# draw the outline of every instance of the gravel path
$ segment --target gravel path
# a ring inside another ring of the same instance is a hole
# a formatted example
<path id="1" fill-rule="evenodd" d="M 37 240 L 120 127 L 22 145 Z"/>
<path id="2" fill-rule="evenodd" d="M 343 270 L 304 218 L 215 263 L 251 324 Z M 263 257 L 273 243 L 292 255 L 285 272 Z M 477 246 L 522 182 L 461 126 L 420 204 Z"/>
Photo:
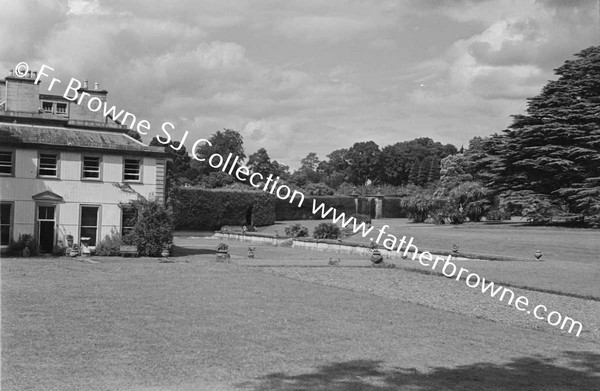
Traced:
<path id="1" fill-rule="evenodd" d="M 438 309 L 445 310 L 494 321 L 512 324 L 521 327 L 556 334 L 561 338 L 576 338 L 578 327 L 574 328 L 572 334 L 560 330 L 560 325 L 555 327 L 525 311 L 520 311 L 506 303 L 510 296 L 507 292 L 503 303 L 498 300 L 500 293 L 493 299 L 488 292 L 482 293 L 480 284 L 477 288 L 469 288 L 463 280 L 459 281 L 455 279 L 426 275 L 399 269 L 328 267 L 263 267 L 265 272 L 298 280 L 371 294 L 385 298 L 406 301 Z M 563 317 L 567 316 L 582 323 L 583 327 L 580 338 L 600 343 L 600 302 L 545 293 L 516 288 L 510 288 L 515 294 L 515 301 L 518 296 L 526 296 L 529 300 L 528 310 L 533 311 L 536 305 L 543 303 L 548 309 L 545 315 L 557 310 Z"/>

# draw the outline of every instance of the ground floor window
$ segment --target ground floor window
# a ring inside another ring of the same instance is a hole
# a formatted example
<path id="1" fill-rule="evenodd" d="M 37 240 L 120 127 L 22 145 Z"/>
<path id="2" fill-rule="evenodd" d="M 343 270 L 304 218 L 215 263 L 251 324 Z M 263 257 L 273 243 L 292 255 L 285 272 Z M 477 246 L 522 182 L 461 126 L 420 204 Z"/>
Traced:
<path id="1" fill-rule="evenodd" d="M 96 244 L 98 229 L 98 222 L 99 206 L 81 206 L 80 233 L 80 241 L 82 237 L 90 237 L 89 246 L 95 246 Z"/>
<path id="2" fill-rule="evenodd" d="M 132 230 L 136 222 L 137 218 L 137 213 L 136 209 L 131 206 L 122 206 L 121 232 L 121 236 L 124 237 L 129 234 Z"/>
<path id="3" fill-rule="evenodd" d="M 0 203 L 0 245 L 8 245 L 10 241 L 12 229 L 12 203 Z"/>

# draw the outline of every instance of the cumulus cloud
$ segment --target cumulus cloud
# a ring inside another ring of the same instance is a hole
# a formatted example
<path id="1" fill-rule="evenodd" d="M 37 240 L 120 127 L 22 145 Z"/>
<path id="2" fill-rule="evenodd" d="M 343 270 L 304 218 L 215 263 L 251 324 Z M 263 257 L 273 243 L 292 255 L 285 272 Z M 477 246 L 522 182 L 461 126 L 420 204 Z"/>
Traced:
<path id="1" fill-rule="evenodd" d="M 164 120 L 176 124 L 176 134 L 193 133 L 188 142 L 226 128 L 238 129 L 244 137 L 248 154 L 264 146 L 273 158 L 295 167 L 308 152 L 315 151 L 322 157 L 336 148 L 348 147 L 355 141 L 375 140 L 381 146 L 421 136 L 461 145 L 471 137 L 499 131 L 509 123 L 511 115 L 524 110 L 526 98 L 535 95 L 562 62 L 597 40 L 597 2 L 591 1 L 572 2 L 523 0 L 455 1 L 426 2 L 414 0 L 397 1 L 311 0 L 282 2 L 274 0 L 215 0 L 166 2 L 155 0 L 85 0 L 24 2 L 7 0 L 0 15 L 0 35 L 11 38 L 0 41 L 1 66 L 8 70 L 19 61 L 30 61 L 34 67 L 43 63 L 54 67 L 59 78 L 98 81 L 109 90 L 108 101 L 149 120 L 156 130 Z"/>

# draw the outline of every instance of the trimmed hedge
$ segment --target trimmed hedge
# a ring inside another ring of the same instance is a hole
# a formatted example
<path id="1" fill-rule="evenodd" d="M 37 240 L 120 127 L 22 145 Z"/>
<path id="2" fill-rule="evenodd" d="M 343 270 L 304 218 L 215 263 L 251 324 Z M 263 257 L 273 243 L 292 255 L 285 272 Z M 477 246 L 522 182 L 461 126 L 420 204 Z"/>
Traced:
<path id="1" fill-rule="evenodd" d="M 276 217 L 278 221 L 293 220 L 322 220 L 320 211 L 316 214 L 312 214 L 313 204 L 313 200 L 316 200 L 317 207 L 321 203 L 325 204 L 327 211 L 331 206 L 337 210 L 338 214 L 343 212 L 347 215 L 355 215 L 355 203 L 353 197 L 341 196 L 309 196 L 305 194 L 305 198 L 302 207 L 298 207 L 298 197 L 291 203 L 287 200 L 276 199 Z M 331 219 L 331 214 L 326 217 Z"/>
<path id="2" fill-rule="evenodd" d="M 204 229 L 214 230 L 219 229 L 224 225 L 247 225 L 247 217 L 251 216 L 251 224 L 255 226 L 264 226 L 274 224 L 275 220 L 275 197 L 262 191 L 216 190 L 189 188 L 174 188 L 170 201 L 172 206 L 177 229 L 199 230 Z"/>
<path id="3" fill-rule="evenodd" d="M 386 197 L 383 199 L 382 212 L 384 218 L 403 218 L 407 217 L 407 213 L 401 206 L 401 197 Z"/>

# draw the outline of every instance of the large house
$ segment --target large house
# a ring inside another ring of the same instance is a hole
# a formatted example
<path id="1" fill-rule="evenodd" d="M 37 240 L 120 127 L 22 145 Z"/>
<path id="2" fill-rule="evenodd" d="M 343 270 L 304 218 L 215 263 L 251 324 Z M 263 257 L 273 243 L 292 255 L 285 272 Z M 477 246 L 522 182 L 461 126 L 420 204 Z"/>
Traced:
<path id="1" fill-rule="evenodd" d="M 71 234 L 75 243 L 80 243 L 80 237 L 90 237 L 89 245 L 93 246 L 113 230 L 123 234 L 130 228 L 131 210 L 123 206 L 139 196 L 164 200 L 166 156 L 162 148 L 148 146 L 127 135 L 127 128 L 98 112 L 89 111 L 84 102 L 78 104 L 56 95 L 40 94 L 40 84 L 35 84 L 35 73 L 21 78 L 11 75 L 0 81 L 0 205 L 1 251 L 6 250 L 11 240 L 17 240 L 21 234 L 32 234 L 42 252 L 53 252 L 61 240 L 66 245 L 67 236 Z M 105 102 L 107 91 L 97 88 L 89 89 L 86 82 L 80 90 L 90 94 L 88 98 L 96 97 Z"/>

